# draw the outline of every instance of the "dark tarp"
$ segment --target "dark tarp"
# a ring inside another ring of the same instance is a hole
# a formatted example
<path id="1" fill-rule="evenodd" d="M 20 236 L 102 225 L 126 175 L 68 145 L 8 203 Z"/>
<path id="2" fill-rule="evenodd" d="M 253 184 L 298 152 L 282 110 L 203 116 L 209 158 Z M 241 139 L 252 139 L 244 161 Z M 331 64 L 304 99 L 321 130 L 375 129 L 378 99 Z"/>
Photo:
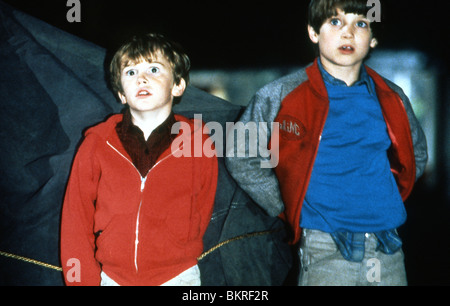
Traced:
<path id="1" fill-rule="evenodd" d="M 73 36 L 10 7 L 0 2 L 0 160 L 0 251 L 29 258 L 60 267 L 59 252 L 59 231 L 62 200 L 73 157 L 85 129 L 103 120 L 112 113 L 121 112 L 121 106 L 106 85 L 104 69 L 106 51 L 98 46 Z M 203 285 L 282 285 L 291 266 L 291 250 L 284 241 L 286 233 L 284 229 L 278 232 L 232 242 L 213 252 L 200 262 Z M 254 232 L 270 231 L 284 226 L 279 219 L 266 216 L 236 185 L 219 159 L 219 181 L 213 217 L 204 240 L 206 249 L 230 238 Z M 236 120 L 242 108 L 224 101 L 190 86 L 180 104 L 175 107 L 175 112 L 192 118 L 194 114 L 202 114 L 202 119 L 207 122 L 214 121 L 223 123 Z M 63 285 L 62 273 L 50 268 L 0 255 L 0 285 Z"/>

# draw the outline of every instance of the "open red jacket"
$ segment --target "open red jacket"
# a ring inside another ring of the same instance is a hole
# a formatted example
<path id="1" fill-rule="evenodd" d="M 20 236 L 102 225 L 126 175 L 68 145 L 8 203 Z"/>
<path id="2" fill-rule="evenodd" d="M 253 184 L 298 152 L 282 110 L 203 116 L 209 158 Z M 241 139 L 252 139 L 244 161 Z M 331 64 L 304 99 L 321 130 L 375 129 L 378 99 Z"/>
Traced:
<path id="1" fill-rule="evenodd" d="M 281 192 L 286 209 L 282 216 L 293 228 L 295 242 L 299 240 L 301 230 L 299 226 L 301 210 L 319 145 L 324 125 L 328 114 L 329 104 L 326 88 L 318 69 L 315 65 L 306 69 L 308 81 L 304 82 L 287 96 L 283 101 L 275 122 L 288 122 L 294 126 L 300 126 L 299 131 L 280 128 L 279 157 L 279 165 L 274 169 L 278 178 Z M 390 88 L 382 78 L 370 68 L 366 67 L 368 73 L 375 82 L 377 94 L 385 120 L 392 145 L 388 153 L 392 171 L 395 177 L 401 195 L 404 201 L 411 194 L 416 178 L 416 168 L 414 150 L 408 117 L 400 96 Z"/>
<path id="2" fill-rule="evenodd" d="M 271 135 L 270 154 L 261 151 L 264 147 L 258 146 L 259 156 L 250 156 L 246 146 L 234 141 L 234 147 L 227 148 L 226 165 L 231 174 L 243 190 L 271 216 L 279 216 L 289 224 L 293 233 L 291 243 L 294 244 L 299 241 L 301 235 L 300 220 L 301 211 L 329 108 L 328 94 L 316 59 L 314 63 L 305 68 L 267 84 L 256 93 L 243 114 L 239 119 L 244 125 L 250 122 L 279 123 L 279 136 Z M 425 136 L 413 111 L 409 100 L 400 88 L 391 82 L 383 78 L 370 68 L 366 67 L 368 73 L 373 79 L 392 145 L 388 152 L 391 169 L 404 201 L 409 196 L 417 178 L 423 174 L 428 156 Z M 279 163 L 274 169 L 264 169 L 260 167 L 261 161 L 268 155 Z M 229 142 L 235 137 L 231 132 L 227 137 Z"/>
<path id="3" fill-rule="evenodd" d="M 217 182 L 217 173 L 218 169 L 216 156 L 210 157 L 194 157 L 194 144 L 194 139 L 202 145 L 209 135 L 203 132 L 203 124 L 176 115 L 176 120 L 184 124 L 172 146 L 162 154 L 154 166 L 145 177 L 141 176 L 123 147 L 115 130 L 116 124 L 122 120 L 122 115 L 114 115 L 106 121 L 88 130 L 75 158 L 67 188 L 63 207 L 61 231 L 61 257 L 66 285 L 99 285 L 102 270 L 119 285 L 159 285 L 174 277 L 197 263 L 197 258 L 203 251 L 203 244 L 202 240 L 212 213 Z M 72 259 L 79 260 L 79 266 L 73 265 Z M 79 278 L 73 278 L 74 274 L 79 273 Z"/>

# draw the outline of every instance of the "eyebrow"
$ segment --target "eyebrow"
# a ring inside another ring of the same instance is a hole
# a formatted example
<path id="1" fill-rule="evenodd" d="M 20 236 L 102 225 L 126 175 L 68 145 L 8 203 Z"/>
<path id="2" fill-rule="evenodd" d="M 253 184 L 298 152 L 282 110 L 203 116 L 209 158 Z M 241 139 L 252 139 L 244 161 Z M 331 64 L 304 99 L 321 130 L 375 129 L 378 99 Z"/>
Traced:
<path id="1" fill-rule="evenodd" d="M 332 16 L 326 19 L 329 20 L 335 18 L 341 17 L 346 15 L 347 14 L 354 14 L 358 16 L 360 20 L 371 21 L 367 18 L 368 17 L 360 14 L 354 13 L 343 13 L 341 14 L 337 14 Z"/>
<path id="2" fill-rule="evenodd" d="M 124 69 L 135 66 L 143 62 L 144 61 L 139 61 L 138 63 L 132 62 L 131 61 L 125 65 L 124 66 L 122 70 L 126 70 Z M 150 62 L 146 60 L 147 63 L 151 65 L 152 64 L 158 64 L 162 66 L 162 67 L 166 67 L 166 65 L 161 62 L 157 61 L 154 61 Z"/>
<path id="3" fill-rule="evenodd" d="M 163 63 L 158 61 L 152 61 L 154 62 L 149 62 L 149 64 L 158 64 L 164 67 L 167 66 Z"/>

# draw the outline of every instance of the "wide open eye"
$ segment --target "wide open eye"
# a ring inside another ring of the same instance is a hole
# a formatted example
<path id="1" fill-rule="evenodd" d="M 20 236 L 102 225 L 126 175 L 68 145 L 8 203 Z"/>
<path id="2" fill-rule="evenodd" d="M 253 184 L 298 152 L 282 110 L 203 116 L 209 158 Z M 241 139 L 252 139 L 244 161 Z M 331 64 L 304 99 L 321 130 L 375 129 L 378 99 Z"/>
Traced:
<path id="1" fill-rule="evenodd" d="M 340 26 L 342 23 L 340 19 L 336 18 L 332 18 L 330 21 L 330 24 L 334 26 Z"/>
<path id="2" fill-rule="evenodd" d="M 363 21 L 358 21 L 356 24 L 357 27 L 364 28 L 368 28 L 369 26 L 369 24 L 367 22 Z"/>
<path id="3" fill-rule="evenodd" d="M 130 70 L 126 70 L 125 73 L 126 76 L 135 76 L 137 74 L 137 70 L 135 69 L 128 69 Z"/>
<path id="4" fill-rule="evenodd" d="M 148 69 L 149 73 L 154 74 L 158 73 L 160 70 L 158 67 L 153 66 Z"/>

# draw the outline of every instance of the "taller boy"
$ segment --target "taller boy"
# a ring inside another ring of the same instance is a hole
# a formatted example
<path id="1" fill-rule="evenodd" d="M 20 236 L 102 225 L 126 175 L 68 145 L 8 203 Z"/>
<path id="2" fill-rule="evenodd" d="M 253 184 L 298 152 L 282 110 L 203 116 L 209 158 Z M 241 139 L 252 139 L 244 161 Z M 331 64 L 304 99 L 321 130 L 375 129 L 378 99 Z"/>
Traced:
<path id="1" fill-rule="evenodd" d="M 298 285 L 403 285 L 407 284 L 401 242 L 395 230 L 406 221 L 406 214 L 403 202 L 409 195 L 417 178 L 423 173 L 427 159 L 426 140 L 407 98 L 401 89 L 362 64 L 371 50 L 379 43 L 373 34 L 373 26 L 367 17 L 367 0 L 314 0 L 310 3 L 308 32 L 311 41 L 318 46 L 320 55 L 309 67 L 268 84 L 256 93 L 239 121 L 246 122 L 280 122 L 279 144 L 275 142 L 272 134 L 272 145 L 279 145 L 279 162 L 275 169 L 261 169 L 254 158 L 227 158 L 227 167 L 244 190 L 272 216 L 279 215 L 288 222 L 293 231 L 292 244 L 300 242 L 299 253 L 302 267 Z M 379 265 L 376 275 L 369 274 L 372 263 Z M 237 147 L 242 155 L 247 148 Z"/>

